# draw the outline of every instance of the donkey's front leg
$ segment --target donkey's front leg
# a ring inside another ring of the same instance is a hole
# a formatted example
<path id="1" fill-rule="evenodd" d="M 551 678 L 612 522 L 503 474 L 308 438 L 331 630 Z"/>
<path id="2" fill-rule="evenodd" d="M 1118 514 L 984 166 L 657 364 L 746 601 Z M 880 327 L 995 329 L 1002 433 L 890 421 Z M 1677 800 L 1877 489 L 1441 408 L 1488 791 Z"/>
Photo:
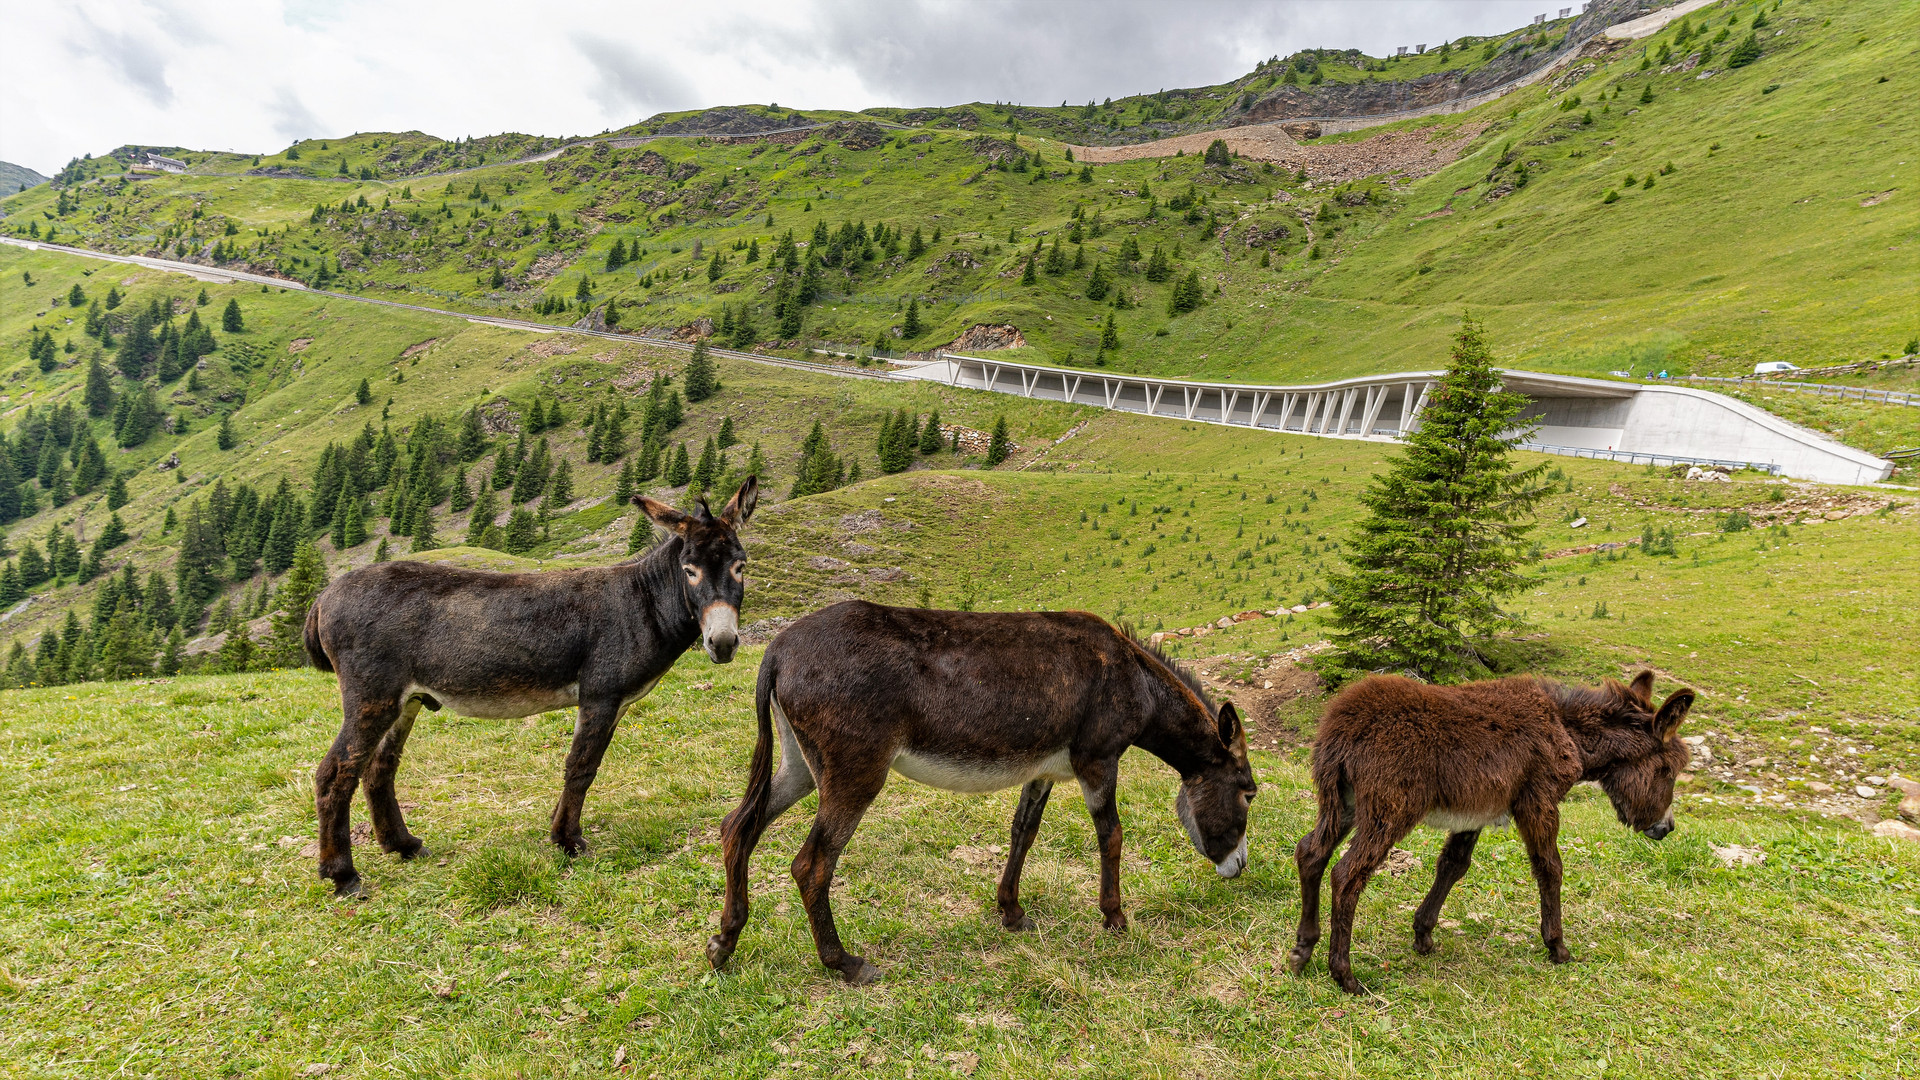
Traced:
<path id="1" fill-rule="evenodd" d="M 1115 932 L 1127 930 L 1128 920 L 1122 908 L 1119 879 L 1122 848 L 1122 831 L 1115 794 L 1117 783 L 1117 760 L 1100 760 L 1075 764 L 1075 771 L 1100 844 L 1101 867 L 1099 904 L 1104 916 L 1104 928 Z"/>
<path id="2" fill-rule="evenodd" d="M 1556 964 L 1568 963 L 1571 958 L 1564 941 L 1561 904 L 1562 860 L 1557 844 L 1559 819 L 1557 803 L 1545 798 L 1528 798 L 1524 797 L 1512 807 L 1515 825 L 1529 853 L 1532 872 L 1537 884 L 1541 900 L 1540 931 L 1551 961 Z"/>
<path id="3" fill-rule="evenodd" d="M 1033 780 L 1024 786 L 1011 825 L 1009 853 L 997 891 L 997 902 L 1003 927 L 1009 930 L 1030 930 L 1035 927 L 1019 902 L 1019 884 L 1025 858 L 1036 835 L 1053 785 L 1052 780 Z"/>
<path id="4" fill-rule="evenodd" d="M 552 816 L 550 834 L 552 841 L 573 857 L 585 854 L 587 847 L 581 831 L 580 820 L 585 795 L 595 776 L 619 719 L 620 705 L 617 699 L 582 701 L 572 743 L 566 760 L 563 792 Z"/>

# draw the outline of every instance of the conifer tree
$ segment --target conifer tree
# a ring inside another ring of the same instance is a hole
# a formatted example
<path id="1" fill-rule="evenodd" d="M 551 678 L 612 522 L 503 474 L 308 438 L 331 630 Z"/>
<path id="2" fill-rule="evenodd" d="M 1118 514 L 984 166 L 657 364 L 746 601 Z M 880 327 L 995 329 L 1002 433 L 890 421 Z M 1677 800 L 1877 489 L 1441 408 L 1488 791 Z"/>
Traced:
<path id="1" fill-rule="evenodd" d="M 83 395 L 83 402 L 89 416 L 102 417 L 112 414 L 116 398 L 112 390 L 110 376 L 96 351 L 90 360 Z"/>
<path id="2" fill-rule="evenodd" d="M 685 442 L 681 442 L 674 451 L 672 459 L 665 471 L 665 483 L 671 487 L 682 487 L 690 482 L 692 473 L 689 454 Z"/>
<path id="3" fill-rule="evenodd" d="M 128 541 L 129 535 L 119 515 L 116 511 L 111 513 L 108 523 L 99 536 L 96 541 L 102 550 L 110 550 Z"/>
<path id="4" fill-rule="evenodd" d="M 534 547 L 538 539 L 538 525 L 536 517 L 533 512 L 523 507 L 514 508 L 503 537 L 503 546 L 505 551 L 511 554 L 523 554 Z"/>
<path id="5" fill-rule="evenodd" d="M 731 415 L 722 417 L 722 421 L 716 441 L 717 448 L 724 450 L 738 443 Z"/>
<path id="6" fill-rule="evenodd" d="M 182 668 L 184 659 L 185 641 L 184 634 L 180 626 L 174 625 L 169 631 L 158 664 L 158 671 L 162 676 L 171 677 L 178 675 Z"/>
<path id="7" fill-rule="evenodd" d="M 634 494 L 634 470 L 632 461 L 628 460 L 622 464 L 620 471 L 617 475 L 613 496 L 613 502 L 619 506 L 625 506 L 630 503 Z"/>
<path id="8" fill-rule="evenodd" d="M 216 445 L 221 451 L 232 450 L 237 443 L 237 436 L 232 426 L 231 414 L 223 414 L 216 435 Z"/>
<path id="9" fill-rule="evenodd" d="M 1103 351 L 1117 351 L 1120 347 L 1120 342 L 1115 315 L 1110 311 L 1102 328 L 1099 348 Z"/>
<path id="10" fill-rule="evenodd" d="M 462 512 L 474 503 L 474 495 L 467 474 L 465 463 L 458 465 L 454 485 L 450 495 L 449 510 L 454 513 Z"/>
<path id="11" fill-rule="evenodd" d="M 466 543 L 470 546 L 483 546 L 484 533 L 493 523 L 498 511 L 494 485 L 490 482 L 483 482 L 480 486 L 473 505 L 466 535 Z"/>
<path id="12" fill-rule="evenodd" d="M 1169 315 L 1180 315 L 1197 309 L 1202 305 L 1204 297 L 1197 270 L 1193 270 L 1183 279 L 1177 282 L 1170 294 L 1168 310 Z"/>
<path id="13" fill-rule="evenodd" d="M 553 510 L 557 510 L 572 502 L 574 497 L 574 489 L 572 469 L 570 459 L 561 457 L 550 478 L 547 487 L 546 500 Z"/>
<path id="14" fill-rule="evenodd" d="M 1036 266 L 1035 256 L 1029 255 L 1026 259 L 1020 283 L 1024 286 L 1030 286 L 1037 283 Z"/>
<path id="15" fill-rule="evenodd" d="M 127 504 L 130 498 L 126 483 L 126 478 L 124 474 L 116 474 L 108 487 L 106 499 L 108 508 L 116 511 Z"/>
<path id="16" fill-rule="evenodd" d="M 999 415 L 996 419 L 991 435 L 986 460 L 988 466 L 993 467 L 1003 462 L 1011 455 L 1011 445 L 1008 428 L 1004 415 Z"/>
<path id="17" fill-rule="evenodd" d="M 904 338 L 909 339 L 918 338 L 924 331 L 924 326 L 921 320 L 917 297 L 910 298 L 902 326 L 902 334 Z"/>
<path id="18" fill-rule="evenodd" d="M 236 298 L 230 298 L 223 311 L 222 320 L 222 329 L 229 333 L 238 333 L 243 332 L 245 328 L 241 310 Z"/>
<path id="19" fill-rule="evenodd" d="M 696 339 L 684 376 L 686 400 L 690 403 L 699 402 L 711 396 L 717 388 L 714 364 L 708 352 L 706 337 Z"/>
<path id="20" fill-rule="evenodd" d="M 282 666 L 297 666 L 305 660 L 302 642 L 306 617 L 313 602 L 328 583 L 329 578 L 323 558 L 312 538 L 303 538 L 296 547 L 287 575 L 274 595 L 275 616 L 270 637 L 266 646 L 266 662 Z"/>
<path id="21" fill-rule="evenodd" d="M 924 427 L 921 432 L 917 448 L 921 455 L 930 455 L 936 453 L 942 448 L 941 424 L 939 411 L 935 409 L 930 414 Z"/>
<path id="22" fill-rule="evenodd" d="M 688 495 L 697 495 L 705 493 L 721 478 L 718 473 L 719 466 L 718 453 L 713 437 L 709 435 L 690 475 L 688 491 Z"/>
<path id="23" fill-rule="evenodd" d="M 1428 680 L 1452 681 L 1483 670 L 1482 645 L 1495 632 L 1518 625 L 1517 616 L 1499 607 L 1497 600 L 1520 589 L 1532 508 L 1549 490 L 1537 483 L 1547 465 L 1518 469 L 1508 455 L 1531 431 L 1519 421 L 1527 399 L 1503 389 L 1480 323 L 1468 317 L 1456 336 L 1451 361 L 1418 417 L 1421 427 L 1405 437 L 1406 447 L 1360 496 L 1369 516 L 1358 524 L 1344 554 L 1348 569 L 1331 576 L 1338 671 L 1349 676 L 1376 669 L 1409 670 Z"/>

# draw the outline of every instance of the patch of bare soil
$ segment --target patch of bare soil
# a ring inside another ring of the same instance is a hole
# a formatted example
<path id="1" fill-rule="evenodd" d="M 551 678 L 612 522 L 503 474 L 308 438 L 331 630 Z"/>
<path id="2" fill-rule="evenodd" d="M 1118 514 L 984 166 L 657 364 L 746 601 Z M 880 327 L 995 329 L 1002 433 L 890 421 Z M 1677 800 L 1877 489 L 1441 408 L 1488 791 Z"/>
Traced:
<path id="1" fill-rule="evenodd" d="M 1247 658 L 1224 656 L 1188 662 L 1188 666 L 1197 673 L 1216 699 L 1233 701 L 1248 726 L 1248 748 L 1276 752 L 1292 749 L 1306 744 L 1307 738 L 1298 728 L 1284 725 L 1280 718 L 1283 709 L 1297 699 L 1319 693 L 1322 684 L 1318 674 L 1300 665 L 1295 658 L 1283 654 L 1271 657 L 1261 666 L 1248 670 L 1242 666 Z"/>
<path id="2" fill-rule="evenodd" d="M 1098 164 L 1172 156 L 1177 152 L 1202 153 L 1214 139 L 1220 139 L 1243 158 L 1270 162 L 1295 170 L 1304 169 L 1312 180 L 1339 183 L 1374 175 L 1391 175 L 1413 178 L 1429 175 L 1450 164 L 1485 128 L 1486 124 L 1468 124 L 1448 133 L 1420 130 L 1383 132 L 1356 144 L 1304 145 L 1288 135 L 1281 125 L 1271 124 L 1204 132 L 1128 146 L 1110 147 L 1072 147 L 1076 160 Z"/>
<path id="3" fill-rule="evenodd" d="M 437 338 L 431 338 L 406 348 L 401 355 L 402 359 L 410 358 L 426 352 L 439 342 Z"/>
<path id="4" fill-rule="evenodd" d="M 543 359 L 550 358 L 554 356 L 571 354 L 577 350 L 576 344 L 567 338 L 559 337 L 554 337 L 529 345 L 527 351 L 532 356 Z"/>
<path id="5" fill-rule="evenodd" d="M 303 351 L 311 345 L 314 339 L 304 337 L 295 339 L 288 344 L 287 349 L 288 353 L 293 354 L 297 354 Z"/>

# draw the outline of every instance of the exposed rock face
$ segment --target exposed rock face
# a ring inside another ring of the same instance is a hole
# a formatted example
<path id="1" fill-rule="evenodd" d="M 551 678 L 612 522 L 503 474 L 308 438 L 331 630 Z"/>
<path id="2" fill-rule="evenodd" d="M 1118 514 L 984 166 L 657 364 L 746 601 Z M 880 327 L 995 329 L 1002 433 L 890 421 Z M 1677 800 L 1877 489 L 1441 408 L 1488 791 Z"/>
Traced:
<path id="1" fill-rule="evenodd" d="M 889 137 L 886 130 L 873 123 L 865 121 L 831 123 L 819 133 L 851 151 L 861 151 L 873 149 L 885 143 Z"/>
<path id="2" fill-rule="evenodd" d="M 1316 86 L 1282 84 L 1263 94 L 1237 122 L 1245 124 L 1304 117 L 1358 117 L 1426 108 L 1490 90 L 1536 71 L 1548 58 L 1543 44 L 1504 53 L 1471 72 L 1439 72 L 1408 81 L 1373 81 L 1353 83 L 1326 83 Z M 1566 27 L 1564 41 L 1581 41 L 1614 24 L 1632 18 L 1642 8 L 1641 0 L 1599 0 Z"/>
<path id="3" fill-rule="evenodd" d="M 945 347 L 951 350 L 972 352 L 1026 347 L 1027 342 L 1016 326 L 1007 325 L 975 324 Z"/>
<path id="4" fill-rule="evenodd" d="M 745 135 L 792 126 L 788 119 L 766 117 L 736 107 L 718 107 L 662 124 L 655 129 L 658 134 L 685 135 Z"/>

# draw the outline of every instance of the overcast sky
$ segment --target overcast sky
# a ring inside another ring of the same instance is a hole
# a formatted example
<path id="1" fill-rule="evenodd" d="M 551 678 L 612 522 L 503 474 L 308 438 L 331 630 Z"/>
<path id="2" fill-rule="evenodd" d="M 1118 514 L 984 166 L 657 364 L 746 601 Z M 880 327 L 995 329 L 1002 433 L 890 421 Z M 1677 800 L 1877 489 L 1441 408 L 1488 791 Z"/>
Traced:
<path id="1" fill-rule="evenodd" d="M 72 157 L 129 143 L 268 153 L 300 138 L 415 129 L 446 138 L 511 131 L 550 135 L 591 134 L 666 110 L 755 102 L 805 108 L 947 105 L 976 100 L 1052 104 L 1226 81 L 1267 57 L 1315 46 L 1389 52 L 1393 47 L 1505 31 L 1572 0 L 1167 0 L 783 0 L 779 3 L 556 0 L 540 4 L 457 0 L 8 0 L 0 6 L 0 40 L 7 42 L 8 74 L 0 82 L 0 157 L 50 174 Z"/>

